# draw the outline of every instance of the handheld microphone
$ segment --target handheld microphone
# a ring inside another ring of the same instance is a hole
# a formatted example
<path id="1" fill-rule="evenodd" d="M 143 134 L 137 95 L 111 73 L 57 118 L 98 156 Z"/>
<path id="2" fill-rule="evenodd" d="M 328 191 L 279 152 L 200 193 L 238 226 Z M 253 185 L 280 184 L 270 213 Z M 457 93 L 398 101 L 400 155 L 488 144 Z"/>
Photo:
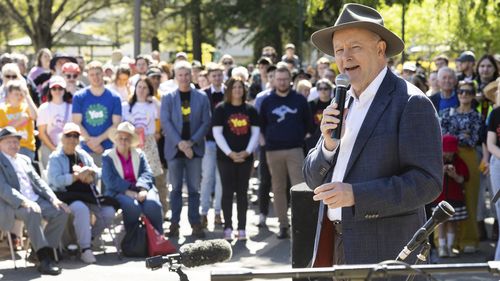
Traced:
<path id="1" fill-rule="evenodd" d="M 341 137 L 343 118 L 347 89 L 350 85 L 350 81 L 348 75 L 344 74 L 339 74 L 335 80 L 336 85 L 335 92 L 335 96 L 334 100 L 337 105 L 337 109 L 341 112 L 338 117 L 340 120 L 337 127 L 332 131 L 331 135 L 332 139 L 339 141 Z"/>
<path id="2" fill-rule="evenodd" d="M 441 201 L 433 212 L 431 217 L 414 235 L 404 248 L 399 254 L 397 258 L 402 261 L 406 259 L 414 250 L 424 242 L 425 242 L 428 237 L 437 227 L 440 224 L 452 217 L 455 212 L 454 208 L 446 201 Z"/>
<path id="3" fill-rule="evenodd" d="M 181 264 L 189 268 L 221 262 L 229 260 L 232 255 L 232 248 L 228 241 L 221 239 L 217 239 L 213 240 L 201 241 L 194 243 L 184 244 L 179 250 L 180 253 L 163 256 L 162 255 L 151 257 L 146 259 L 146 268 L 154 270 L 161 268 L 165 263 L 169 263 L 170 267 L 179 265 Z"/>

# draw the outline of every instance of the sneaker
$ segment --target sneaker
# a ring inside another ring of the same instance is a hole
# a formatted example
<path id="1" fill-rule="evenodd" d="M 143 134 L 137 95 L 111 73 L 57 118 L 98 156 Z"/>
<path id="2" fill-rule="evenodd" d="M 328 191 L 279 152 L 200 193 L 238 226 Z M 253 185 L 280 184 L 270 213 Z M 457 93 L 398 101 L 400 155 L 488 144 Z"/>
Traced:
<path id="1" fill-rule="evenodd" d="M 86 250 L 81 253 L 81 254 L 80 258 L 83 262 L 87 264 L 91 264 L 96 263 L 96 259 L 91 250 L 89 249 Z"/>
<path id="2" fill-rule="evenodd" d="M 454 258 L 458 256 L 458 255 L 452 248 L 448 248 L 449 257 Z"/>
<path id="3" fill-rule="evenodd" d="M 449 254 L 447 248 L 445 247 L 440 246 L 438 250 L 438 255 L 440 258 L 449 257 Z"/>
<path id="4" fill-rule="evenodd" d="M 463 252 L 469 254 L 471 253 L 475 253 L 477 250 L 475 246 L 468 245 L 464 247 Z"/>
<path id="5" fill-rule="evenodd" d="M 226 228 L 223 233 L 224 233 L 224 239 L 227 240 L 232 240 L 232 229 L 230 228 Z"/>
<path id="6" fill-rule="evenodd" d="M 266 226 L 266 222 L 267 216 L 261 213 L 259 216 L 259 223 L 256 225 L 259 227 L 264 227 Z"/>
<path id="7" fill-rule="evenodd" d="M 174 223 L 173 222 L 170 226 L 169 230 L 168 237 L 172 238 L 174 237 L 178 237 L 179 235 L 179 225 Z"/>
<path id="8" fill-rule="evenodd" d="M 244 230 L 238 230 L 237 239 L 240 240 L 247 240 L 246 231 Z"/>
<path id="9" fill-rule="evenodd" d="M 203 228 L 201 224 L 195 224 L 197 225 L 192 225 L 192 235 L 196 237 L 197 238 L 205 238 L 206 236 L 205 231 L 204 233 Z"/>
<path id="10" fill-rule="evenodd" d="M 285 239 L 289 238 L 288 229 L 289 228 L 284 228 L 280 228 L 280 230 L 278 234 L 277 233 L 277 238 L 280 239 Z"/>
<path id="11" fill-rule="evenodd" d="M 203 228 L 207 228 L 208 223 L 207 216 L 205 215 L 201 215 L 201 224 Z"/>
<path id="12" fill-rule="evenodd" d="M 223 223 L 222 219 L 220 214 L 216 214 L 214 218 L 214 225 L 222 225 Z"/>

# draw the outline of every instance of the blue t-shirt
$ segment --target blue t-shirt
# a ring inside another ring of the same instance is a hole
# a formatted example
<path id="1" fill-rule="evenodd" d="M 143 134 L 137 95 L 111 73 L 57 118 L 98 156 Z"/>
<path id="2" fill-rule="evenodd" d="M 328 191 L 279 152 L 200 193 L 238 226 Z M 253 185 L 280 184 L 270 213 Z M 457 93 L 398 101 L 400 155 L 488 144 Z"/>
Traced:
<path id="1" fill-rule="evenodd" d="M 457 94 L 454 92 L 451 97 L 446 99 L 442 97 L 441 98 L 439 104 L 439 112 L 440 112 L 448 108 L 456 108 L 459 106 L 459 102 Z"/>
<path id="2" fill-rule="evenodd" d="M 90 136 L 95 137 L 99 136 L 112 126 L 112 116 L 115 115 L 122 116 L 121 98 L 107 89 L 106 88 L 101 96 L 95 96 L 91 93 L 89 88 L 85 88 L 75 94 L 73 98 L 73 106 L 72 113 L 77 113 L 82 114 L 82 125 Z M 101 143 L 101 144 L 105 150 L 111 148 L 114 144 L 108 139 Z M 88 152 L 93 152 L 83 141 L 80 145 Z"/>

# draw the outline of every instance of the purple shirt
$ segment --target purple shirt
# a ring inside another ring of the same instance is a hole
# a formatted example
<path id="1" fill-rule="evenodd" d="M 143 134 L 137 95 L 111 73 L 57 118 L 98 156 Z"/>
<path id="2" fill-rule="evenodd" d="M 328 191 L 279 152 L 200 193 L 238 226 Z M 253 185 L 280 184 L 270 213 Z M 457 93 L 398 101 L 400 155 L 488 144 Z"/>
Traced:
<path id="1" fill-rule="evenodd" d="M 125 157 L 117 151 L 117 154 L 122 165 L 124 177 L 124 179 L 134 185 L 136 184 L 136 179 L 134 173 L 132 161 L 132 158 L 130 152 L 128 154 L 128 159 L 125 159 Z"/>

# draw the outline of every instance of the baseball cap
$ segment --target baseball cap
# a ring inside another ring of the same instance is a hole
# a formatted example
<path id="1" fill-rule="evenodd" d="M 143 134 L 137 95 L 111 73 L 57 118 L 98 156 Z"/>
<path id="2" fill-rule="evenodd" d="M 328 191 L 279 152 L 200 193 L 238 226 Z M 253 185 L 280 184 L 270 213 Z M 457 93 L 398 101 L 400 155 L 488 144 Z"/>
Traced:
<path id="1" fill-rule="evenodd" d="M 66 88 L 66 82 L 63 77 L 55 75 L 56 76 L 52 76 L 49 81 L 49 88 L 54 88 L 52 87 L 58 86 L 64 88 Z"/>
<path id="2" fill-rule="evenodd" d="M 475 56 L 473 52 L 469 51 L 465 51 L 460 54 L 460 55 L 456 60 L 456 61 L 463 62 L 475 62 Z"/>
<path id="3" fill-rule="evenodd" d="M 76 133 L 81 134 L 80 127 L 76 124 L 72 122 L 69 122 L 65 124 L 63 128 L 63 134 L 65 135 L 71 133 Z"/>

